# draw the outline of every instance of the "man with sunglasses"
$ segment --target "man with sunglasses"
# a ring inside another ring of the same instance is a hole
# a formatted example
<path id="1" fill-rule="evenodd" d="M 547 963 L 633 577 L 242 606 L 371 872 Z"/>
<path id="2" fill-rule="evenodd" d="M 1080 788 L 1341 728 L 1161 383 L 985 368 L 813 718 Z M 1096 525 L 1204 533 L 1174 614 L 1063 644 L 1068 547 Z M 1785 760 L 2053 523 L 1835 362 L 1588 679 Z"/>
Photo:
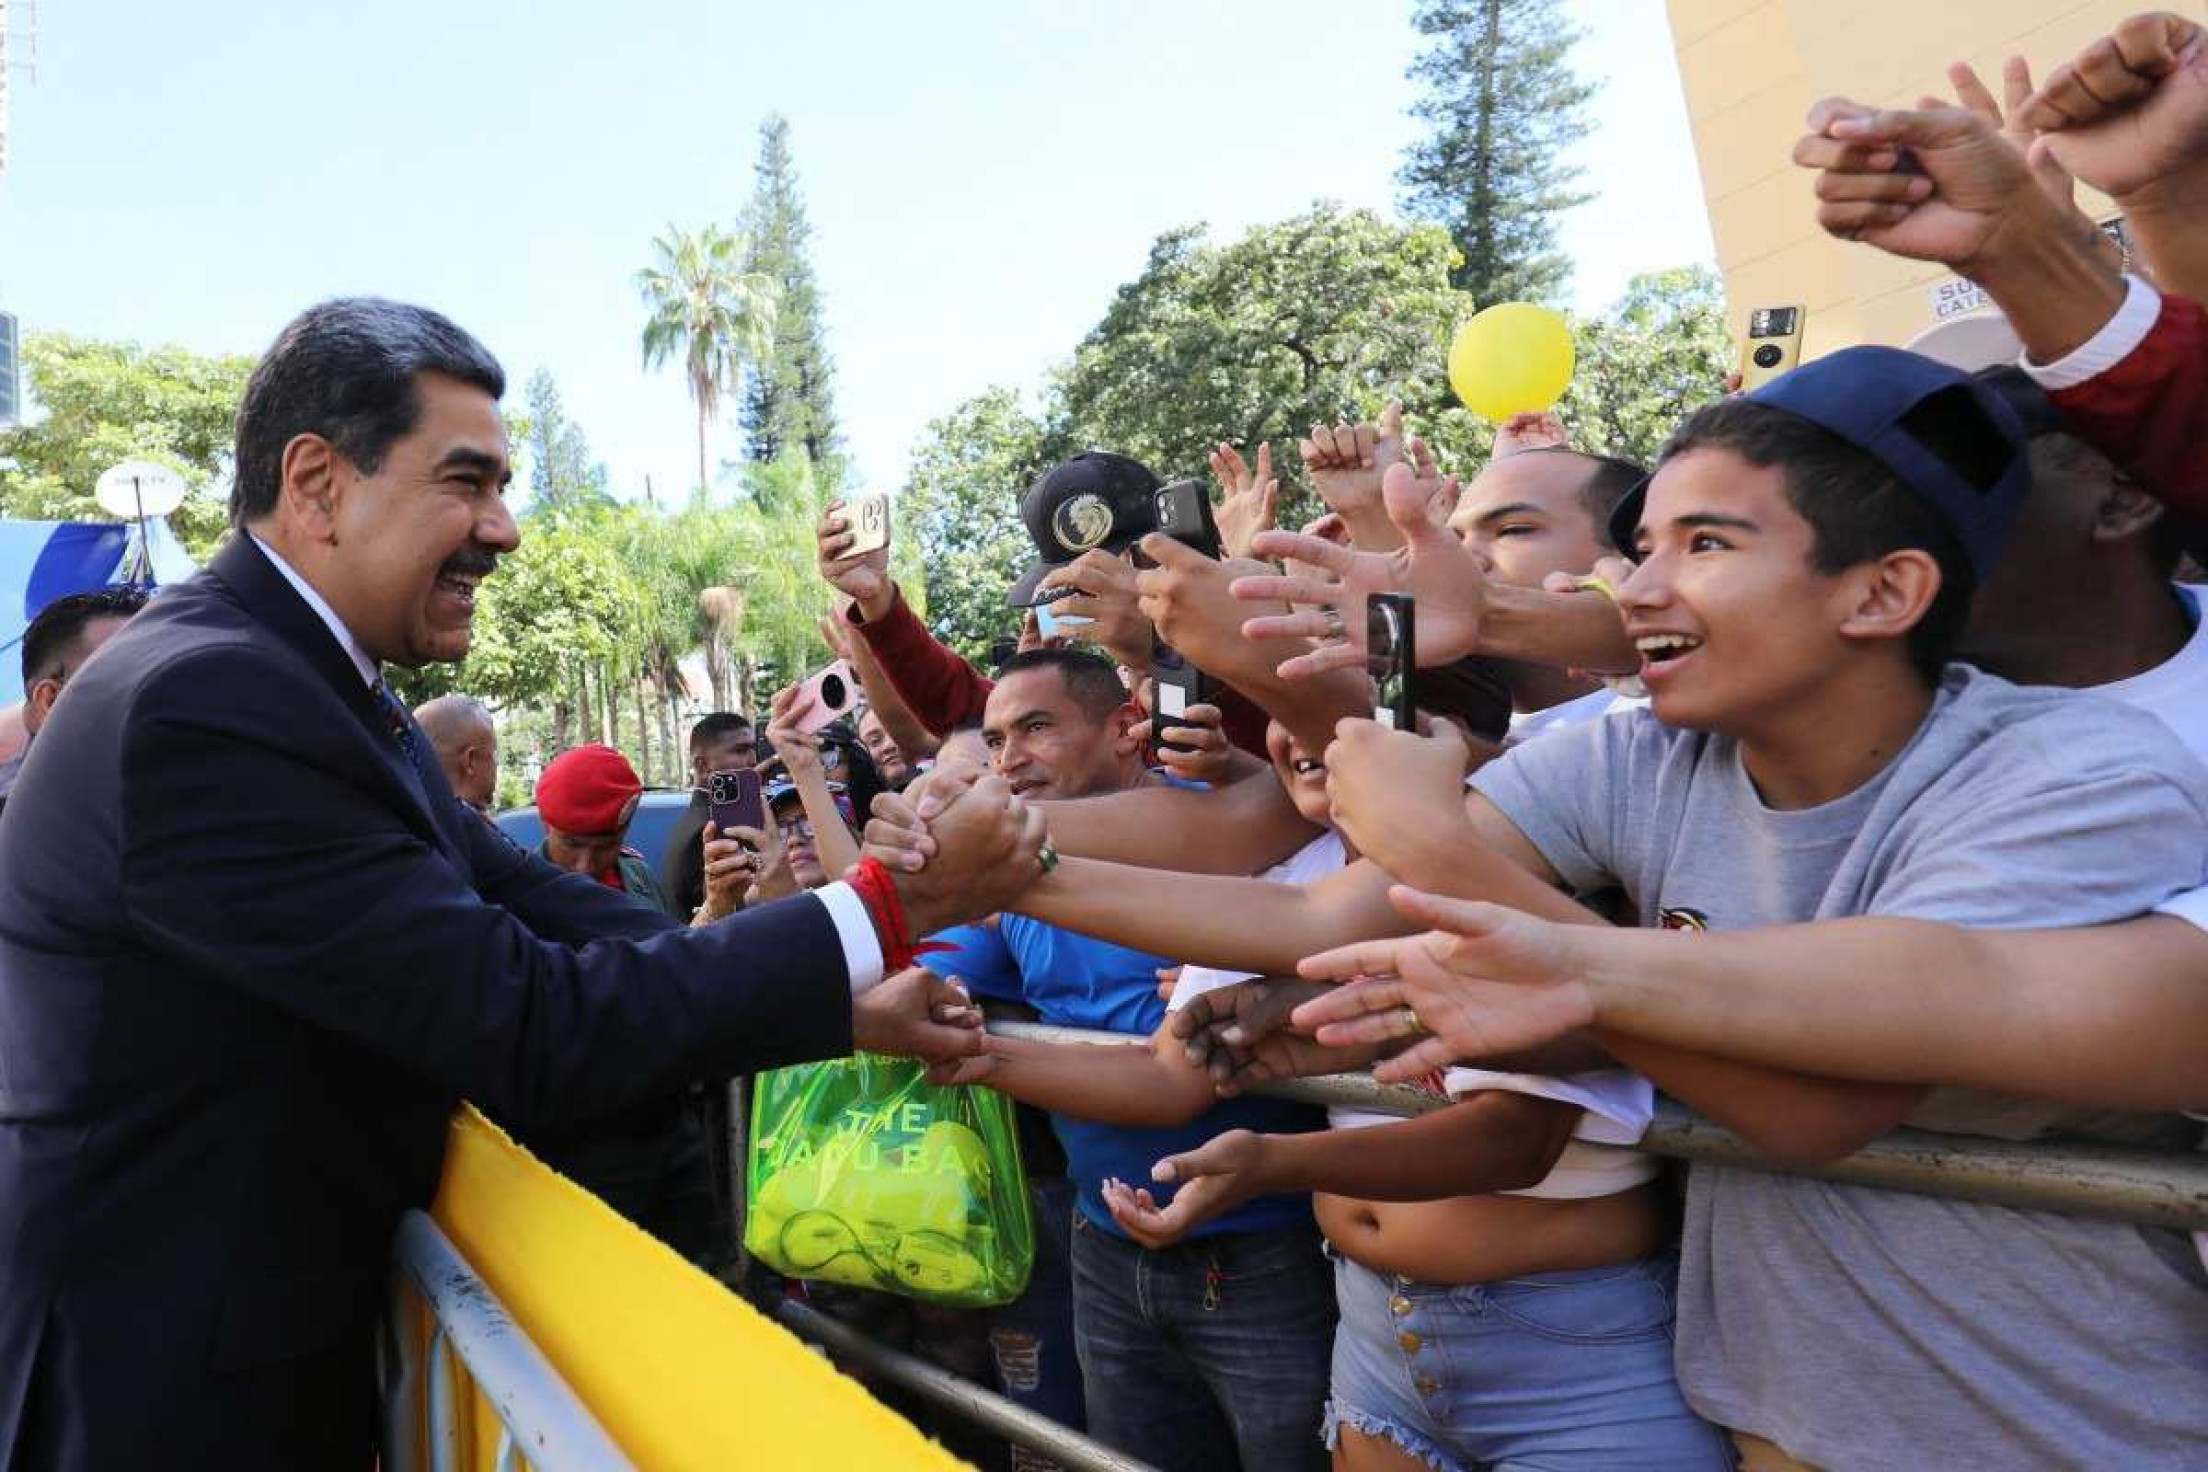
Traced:
<path id="1" fill-rule="evenodd" d="M 71 676 L 147 602 L 148 592 L 142 587 L 127 585 L 65 595 L 47 604 L 28 625 L 21 644 L 24 703 L 22 717 L 27 737 L 35 738 Z M 12 791 L 29 752 L 28 738 L 23 750 L 0 765 L 0 806 Z"/>

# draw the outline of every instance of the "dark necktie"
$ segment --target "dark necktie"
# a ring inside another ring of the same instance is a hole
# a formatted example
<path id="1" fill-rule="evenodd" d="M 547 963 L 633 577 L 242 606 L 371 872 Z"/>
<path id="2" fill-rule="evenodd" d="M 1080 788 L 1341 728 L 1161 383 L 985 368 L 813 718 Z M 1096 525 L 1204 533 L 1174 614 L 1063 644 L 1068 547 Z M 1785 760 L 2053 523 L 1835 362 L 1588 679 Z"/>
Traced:
<path id="1" fill-rule="evenodd" d="M 419 779 L 422 775 L 422 766 L 417 738 L 407 710 L 385 683 L 379 679 L 371 689 L 380 714 L 387 725 L 388 733 L 395 742 Z"/>

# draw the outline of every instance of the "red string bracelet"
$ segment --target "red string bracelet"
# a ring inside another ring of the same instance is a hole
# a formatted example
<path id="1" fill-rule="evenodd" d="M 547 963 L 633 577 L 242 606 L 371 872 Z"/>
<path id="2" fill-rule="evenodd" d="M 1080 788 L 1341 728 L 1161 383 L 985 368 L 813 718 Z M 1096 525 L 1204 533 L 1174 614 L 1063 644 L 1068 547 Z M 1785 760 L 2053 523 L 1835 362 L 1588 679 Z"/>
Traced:
<path id="1" fill-rule="evenodd" d="M 914 965 L 921 956 L 955 949 L 940 942 L 916 942 L 910 931 L 908 920 L 889 871 L 879 860 L 870 857 L 861 860 L 848 876 L 848 881 L 867 906 L 882 947 L 884 975 L 893 975 Z"/>

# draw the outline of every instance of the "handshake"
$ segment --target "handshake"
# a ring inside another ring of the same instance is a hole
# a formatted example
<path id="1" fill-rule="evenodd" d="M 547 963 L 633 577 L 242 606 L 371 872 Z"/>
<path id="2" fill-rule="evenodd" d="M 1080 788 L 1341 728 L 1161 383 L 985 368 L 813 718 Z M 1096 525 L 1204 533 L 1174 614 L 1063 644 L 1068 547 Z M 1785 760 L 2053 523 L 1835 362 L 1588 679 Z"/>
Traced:
<path id="1" fill-rule="evenodd" d="M 919 938 L 996 913 L 1011 904 L 1056 863 L 1041 812 L 1014 795 L 1006 782 L 971 769 L 937 770 L 902 796 L 884 794 L 876 799 L 874 821 L 868 826 L 865 856 L 882 861 L 892 878 L 912 936 Z M 855 1047 L 867 1051 L 913 1057 L 934 1065 L 978 1054 L 984 1045 L 980 1014 L 962 989 L 917 966 L 892 977 L 858 997 L 853 1009 Z"/>

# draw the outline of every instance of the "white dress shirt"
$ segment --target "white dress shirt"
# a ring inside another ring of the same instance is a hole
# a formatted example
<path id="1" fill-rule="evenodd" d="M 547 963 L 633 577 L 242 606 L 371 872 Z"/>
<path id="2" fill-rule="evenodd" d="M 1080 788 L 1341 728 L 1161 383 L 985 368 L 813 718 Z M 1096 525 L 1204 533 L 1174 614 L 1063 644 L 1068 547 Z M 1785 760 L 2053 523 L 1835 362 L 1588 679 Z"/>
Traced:
<path id="1" fill-rule="evenodd" d="M 838 935 L 854 997 L 870 989 L 883 979 L 884 960 L 872 918 L 864 901 L 848 884 L 839 881 L 810 892 L 826 909 Z M 249 532 L 248 536 L 327 628 L 370 688 L 382 680 L 377 664 L 328 603 L 268 542 Z"/>

